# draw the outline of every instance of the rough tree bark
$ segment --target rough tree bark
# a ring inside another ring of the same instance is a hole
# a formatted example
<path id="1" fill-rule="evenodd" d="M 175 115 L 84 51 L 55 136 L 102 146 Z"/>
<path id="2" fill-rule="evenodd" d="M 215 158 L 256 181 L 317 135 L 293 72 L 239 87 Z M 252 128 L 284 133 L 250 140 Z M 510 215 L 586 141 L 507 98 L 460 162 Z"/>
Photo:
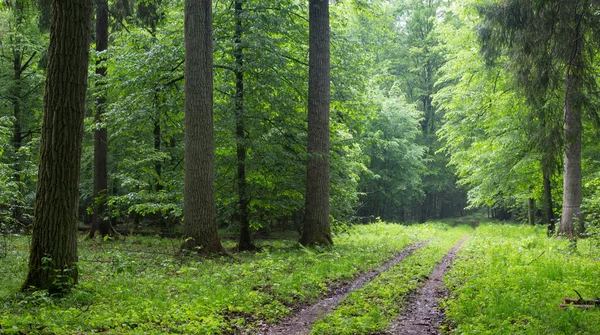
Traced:
<path id="1" fill-rule="evenodd" d="M 330 178 L 329 173 L 329 120 L 330 98 L 330 47 L 329 0 L 309 0 L 309 81 L 308 104 L 308 152 L 305 209 L 305 219 L 300 243 L 304 245 L 333 245 L 330 229 L 329 212 L 330 208 L 329 197 Z"/>
<path id="2" fill-rule="evenodd" d="M 40 158 L 28 274 L 22 288 L 47 289 L 51 292 L 61 293 L 77 282 L 77 210 L 83 128 L 87 82 L 92 4 L 91 0 L 53 0 L 51 8 L 50 41 L 48 52 L 48 62 L 44 101 L 44 112 L 40 148 Z"/>
<path id="3" fill-rule="evenodd" d="M 107 129 L 104 123 L 104 116 L 106 107 L 106 97 L 104 92 L 100 92 L 96 100 L 96 111 L 94 117 L 95 124 L 102 126 L 96 128 L 94 132 L 94 175 L 93 206 L 92 223 L 89 237 L 93 238 L 98 230 L 101 236 L 116 235 L 110 221 L 105 218 L 105 214 L 108 184 L 107 159 L 108 155 L 108 144 Z M 108 44 L 108 4 L 107 0 L 96 0 L 96 52 L 103 52 L 107 50 Z M 107 68 L 99 64 L 107 59 L 101 56 L 97 63 L 96 74 L 101 78 L 96 84 L 100 91 L 104 85 L 103 81 L 107 74 Z"/>
<path id="4" fill-rule="evenodd" d="M 185 240 L 181 248 L 187 250 L 195 250 L 202 253 L 224 252 L 218 234 L 216 220 L 216 205 L 214 193 L 214 158 L 213 84 L 212 7 L 211 0 L 185 0 L 184 6 L 185 54 L 186 59 L 185 76 L 185 154 L 184 203 L 184 226 L 183 233 Z"/>

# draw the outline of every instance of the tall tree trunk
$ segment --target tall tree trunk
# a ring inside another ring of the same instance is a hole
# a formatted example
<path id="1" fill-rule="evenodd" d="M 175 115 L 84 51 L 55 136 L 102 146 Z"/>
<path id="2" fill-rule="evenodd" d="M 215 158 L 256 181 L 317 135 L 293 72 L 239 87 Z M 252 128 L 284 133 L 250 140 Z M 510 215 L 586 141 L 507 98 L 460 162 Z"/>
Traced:
<path id="1" fill-rule="evenodd" d="M 216 205 L 214 191 L 214 163 L 213 86 L 212 5 L 211 0 L 185 0 L 184 36 L 186 61 L 185 74 L 185 157 L 184 199 L 184 226 L 183 233 L 185 240 L 181 248 L 187 250 L 195 250 L 202 253 L 224 252 L 218 235 L 216 219 Z"/>
<path id="2" fill-rule="evenodd" d="M 63 292 L 77 282 L 78 274 L 76 264 L 77 258 L 77 208 L 79 193 L 79 181 L 89 54 L 89 42 L 92 7 L 92 0 L 53 0 L 51 12 L 50 41 L 48 52 L 48 64 L 44 100 L 44 112 L 40 148 L 40 158 L 28 274 L 22 288 L 27 289 L 32 288 L 47 289 L 51 292 Z"/>
<path id="3" fill-rule="evenodd" d="M 246 171 L 246 163 L 247 149 L 244 120 L 245 116 L 244 105 L 244 83 L 243 56 L 242 35 L 243 31 L 242 22 L 243 0 L 235 0 L 235 30 L 234 35 L 235 81 L 236 93 L 234 98 L 235 102 L 236 140 L 237 162 L 238 210 L 238 217 L 240 221 L 240 237 L 238 247 L 239 251 L 246 250 L 252 250 L 256 248 L 252 243 L 250 230 L 248 209 L 249 199 L 247 188 Z"/>
<path id="4" fill-rule="evenodd" d="M 303 233 L 299 242 L 304 245 L 312 245 L 316 244 L 327 245 L 333 244 L 331 236 L 329 216 L 330 207 L 329 198 L 330 177 L 329 172 L 329 120 L 330 98 L 330 47 L 329 0 L 309 0 L 309 81 L 308 104 L 308 155 L 305 206 L 305 217 Z"/>
<path id="5" fill-rule="evenodd" d="M 21 113 L 22 106 L 21 101 L 22 88 L 21 77 L 23 68 L 22 59 L 22 51 L 20 41 L 18 38 L 15 42 L 13 58 L 14 84 L 12 92 L 13 104 L 13 148 L 15 156 L 14 167 L 14 180 L 20 191 L 21 189 L 21 167 L 19 163 L 18 154 L 22 144 Z M 22 221 L 23 211 L 22 204 L 19 196 L 19 199 L 14 199 L 12 212 L 13 218 L 17 221 Z M 17 15 L 17 24 L 20 24 L 22 15 L 23 5 L 21 2 L 17 2 L 17 6 L 15 15 Z"/>
<path id="6" fill-rule="evenodd" d="M 105 211 L 108 192 L 108 176 L 107 167 L 108 145 L 107 129 L 104 120 L 104 116 L 106 108 L 106 98 L 103 88 L 105 84 L 104 82 L 107 72 L 106 66 L 99 65 L 107 59 L 103 55 L 97 62 L 96 73 L 100 79 L 95 83 L 100 92 L 96 100 L 96 112 L 94 116 L 94 120 L 97 126 L 94 132 L 94 188 L 93 192 L 94 210 L 92 216 L 92 223 L 89 237 L 93 238 L 97 230 L 101 236 L 114 235 L 115 233 L 110 221 L 106 219 Z M 107 50 L 108 44 L 108 4 L 107 0 L 96 0 L 96 52 L 103 52 Z"/>
<path id="7" fill-rule="evenodd" d="M 570 64 L 568 64 L 565 80 L 564 111 L 564 135 L 565 141 L 563 187 L 563 199 L 562 216 L 558 233 L 563 234 L 570 238 L 575 237 L 575 225 L 577 224 L 579 229 L 579 233 L 583 233 L 583 225 L 581 211 L 582 192 L 581 177 L 581 149 L 582 127 L 582 91 L 583 85 L 582 76 L 584 68 L 582 51 L 583 47 L 583 37 L 581 31 L 580 23 L 577 22 L 573 39 L 573 51 Z M 578 14 L 573 18 L 577 20 Z"/>

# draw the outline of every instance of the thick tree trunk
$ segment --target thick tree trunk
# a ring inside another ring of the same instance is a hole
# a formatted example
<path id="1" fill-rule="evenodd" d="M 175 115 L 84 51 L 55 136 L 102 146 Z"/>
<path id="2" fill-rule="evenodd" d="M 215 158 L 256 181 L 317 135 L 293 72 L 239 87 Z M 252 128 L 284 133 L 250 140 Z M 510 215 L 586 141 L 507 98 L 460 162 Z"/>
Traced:
<path id="1" fill-rule="evenodd" d="M 107 130 L 104 120 L 104 115 L 106 108 L 106 97 L 104 93 L 100 92 L 96 100 L 96 112 L 94 116 L 95 125 L 102 125 L 94 130 L 94 183 L 93 198 L 94 202 L 91 229 L 88 237 L 93 238 L 97 230 L 102 236 L 113 235 L 116 233 L 113 228 L 110 221 L 106 219 L 105 211 L 106 207 L 108 182 L 107 162 L 108 152 L 108 144 Z M 101 52 L 107 51 L 108 41 L 108 4 L 107 0 L 96 0 L 96 51 Z M 107 74 L 107 70 L 105 66 L 97 66 L 96 73 L 100 78 L 96 85 L 100 91 L 102 91 L 104 85 L 103 81 Z M 104 56 L 97 63 L 97 65 L 106 60 Z"/>
<path id="2" fill-rule="evenodd" d="M 309 0 L 309 81 L 308 104 L 308 155 L 305 206 L 305 217 L 303 233 L 299 242 L 304 245 L 312 245 L 316 244 L 329 245 L 333 243 L 331 237 L 329 215 L 330 206 L 329 201 L 330 178 L 329 173 L 329 120 L 330 98 L 330 51 L 329 0 Z"/>
<path id="3" fill-rule="evenodd" d="M 582 77 L 584 66 L 582 57 L 583 41 L 583 37 L 578 23 L 573 38 L 573 53 L 571 58 L 571 62 L 568 66 L 565 81 L 564 116 L 564 135 L 565 141 L 563 187 L 563 199 L 562 216 L 558 233 L 565 235 L 570 238 L 574 238 L 576 225 L 578 225 L 579 234 L 583 232 L 583 225 L 581 211 L 582 192 L 581 177 L 581 150 L 582 128 L 582 94 L 583 84 Z"/>
<path id="4" fill-rule="evenodd" d="M 92 6 L 91 0 L 53 0 L 48 55 L 48 63 L 44 102 L 44 112 L 40 148 L 40 158 L 28 274 L 22 289 L 36 288 L 48 290 L 52 292 L 63 292 L 77 282 L 77 210 L 82 141 L 88 68 L 90 25 Z"/>
<path id="5" fill-rule="evenodd" d="M 239 251 L 256 249 L 251 240 L 248 208 L 249 200 L 247 188 L 246 171 L 246 163 L 247 149 L 244 120 L 245 116 L 244 109 L 244 82 L 243 59 L 242 34 L 243 32 L 242 22 L 243 0 L 235 0 L 235 31 L 234 33 L 235 83 L 236 90 L 235 99 L 236 143 L 237 159 L 237 175 L 238 197 L 238 216 L 240 224 L 240 237 L 238 245 Z"/>
<path id="6" fill-rule="evenodd" d="M 185 16 L 184 20 L 186 65 L 185 72 L 185 166 L 184 193 L 184 227 L 183 232 L 185 240 L 181 248 L 187 250 L 195 250 L 202 253 L 223 252 L 218 234 L 216 220 L 216 205 L 214 191 L 214 159 L 213 91 L 212 4 L 210 0 L 185 0 Z"/>

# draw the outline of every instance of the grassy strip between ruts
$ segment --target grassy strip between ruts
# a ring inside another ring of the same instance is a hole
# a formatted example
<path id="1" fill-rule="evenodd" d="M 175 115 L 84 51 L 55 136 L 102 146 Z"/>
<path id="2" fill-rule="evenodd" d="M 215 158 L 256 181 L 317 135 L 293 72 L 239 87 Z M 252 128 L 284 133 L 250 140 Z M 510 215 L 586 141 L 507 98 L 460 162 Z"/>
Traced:
<path id="1" fill-rule="evenodd" d="M 463 236 L 472 232 L 472 227 L 460 226 L 459 227 L 447 230 L 445 234 L 434 236 L 428 244 L 415 252 L 400 263 L 392 267 L 364 287 L 349 294 L 332 314 L 316 322 L 313 328 L 312 334 L 369 334 L 385 329 L 391 321 L 398 317 L 405 303 L 404 299 L 422 283 L 426 277 L 435 267 L 456 242 Z"/>
<path id="2" fill-rule="evenodd" d="M 9 256 L 0 260 L 0 283 L 0 333 L 60 334 L 101 332 L 105 333 L 150 334 L 156 333 L 217 334 L 232 333 L 250 329 L 264 322 L 273 322 L 291 313 L 293 305 L 314 301 L 326 294 L 328 285 L 350 281 L 356 274 L 375 268 L 411 243 L 445 233 L 442 225 L 405 226 L 380 223 L 355 227 L 335 239 L 335 248 L 307 249 L 301 247 L 294 241 L 273 241 L 263 246 L 262 252 L 235 254 L 231 257 L 208 259 L 188 258 L 182 259 L 172 256 L 180 241 L 152 238 L 131 237 L 124 241 L 102 242 L 80 241 L 80 281 L 71 294 L 63 298 L 50 297 L 45 292 L 15 293 L 25 276 L 28 241 L 26 237 L 11 237 L 8 247 Z"/>
<path id="3" fill-rule="evenodd" d="M 600 335 L 600 308 L 585 311 L 576 309 L 559 310 L 558 306 L 564 297 L 577 297 L 576 290 L 585 297 L 600 298 L 600 246 L 595 239 L 579 240 L 576 247 L 566 240 L 546 237 L 545 227 L 498 225 L 483 225 L 477 230 L 466 244 L 446 278 L 447 285 L 451 289 L 453 297 L 446 301 L 448 333 L 457 334 L 577 334 Z"/>

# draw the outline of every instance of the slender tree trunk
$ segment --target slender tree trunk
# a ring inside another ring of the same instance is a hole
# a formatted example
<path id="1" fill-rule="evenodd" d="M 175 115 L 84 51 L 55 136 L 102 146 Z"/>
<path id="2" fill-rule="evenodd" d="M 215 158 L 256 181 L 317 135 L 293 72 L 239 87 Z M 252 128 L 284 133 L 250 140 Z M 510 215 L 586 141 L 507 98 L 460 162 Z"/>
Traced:
<path id="1" fill-rule="evenodd" d="M 216 205 L 214 191 L 214 160 L 213 87 L 212 4 L 210 0 L 185 0 L 185 16 L 184 20 L 186 65 L 185 70 L 185 165 L 184 194 L 184 225 L 183 234 L 186 239 L 180 248 L 187 250 L 195 250 L 202 253 L 224 252 L 218 235 L 216 219 Z"/>
<path id="2" fill-rule="evenodd" d="M 329 213 L 330 209 L 329 198 L 330 177 L 329 172 L 329 120 L 330 98 L 330 51 L 329 0 L 309 0 L 309 81 L 308 104 L 308 155 L 305 206 L 305 217 L 303 233 L 299 242 L 304 245 L 312 245 L 316 244 L 327 245 L 333 244 L 330 229 Z"/>
<path id="3" fill-rule="evenodd" d="M 240 237 L 238 247 L 239 251 L 246 250 L 252 250 L 256 248 L 252 243 L 251 238 L 248 209 L 249 199 L 247 188 L 246 171 L 246 158 L 247 154 L 246 133 L 244 122 L 245 115 L 244 106 L 244 85 L 243 54 L 242 37 L 243 31 L 242 22 L 243 0 L 235 0 L 235 17 L 234 50 L 235 66 L 234 68 L 236 81 L 235 108 L 236 134 L 237 165 L 238 217 L 240 221 Z"/>
<path id="4" fill-rule="evenodd" d="M 535 220 L 536 206 L 536 202 L 534 198 L 529 198 L 528 201 L 528 223 L 531 225 L 535 225 Z"/>
<path id="5" fill-rule="evenodd" d="M 47 289 L 51 292 L 63 292 L 78 281 L 77 265 L 77 206 L 79 194 L 79 181 L 88 68 L 90 25 L 92 9 L 92 0 L 53 0 L 51 12 L 50 41 L 48 52 L 48 62 L 44 102 L 44 112 L 40 148 L 40 158 L 28 274 L 22 288 L 27 289 L 32 288 Z"/>
<path id="6" fill-rule="evenodd" d="M 21 81 L 22 69 L 22 57 L 20 41 L 15 41 L 13 60 L 14 80 L 14 84 L 12 92 L 13 104 L 13 147 L 15 160 L 14 163 L 14 180 L 20 191 L 21 189 L 21 167 L 19 163 L 18 154 L 22 144 L 21 115 L 21 111 L 22 107 L 21 102 L 22 85 Z M 17 221 L 22 221 L 23 213 L 22 204 L 19 196 L 19 199 L 14 199 L 12 212 L 13 218 Z M 17 2 L 18 6 L 15 15 L 19 16 L 17 20 L 17 25 L 21 23 L 22 10 L 23 10 L 21 2 Z"/>
<path id="7" fill-rule="evenodd" d="M 92 216 L 92 223 L 89 237 L 92 239 L 98 230 L 101 236 L 114 235 L 115 233 L 110 221 L 106 219 L 105 211 L 106 207 L 108 183 L 107 161 L 108 153 L 108 141 L 107 130 L 104 120 L 104 116 L 106 108 L 106 97 L 103 91 L 104 82 L 107 72 L 107 67 L 99 65 L 107 58 L 101 57 L 97 62 L 96 73 L 100 79 L 96 83 L 97 88 L 101 91 L 96 99 L 96 112 L 94 116 L 95 123 L 100 126 L 95 128 L 94 135 L 94 191 L 93 189 L 94 210 Z M 108 4 L 107 0 L 96 0 L 96 52 L 103 52 L 107 50 L 108 44 Z"/>
<path id="8" fill-rule="evenodd" d="M 544 204 L 543 202 L 544 210 L 544 221 L 548 228 L 548 235 L 554 234 L 555 230 L 555 225 L 552 199 L 550 173 L 544 169 L 543 174 L 543 182 Z"/>
<path id="9" fill-rule="evenodd" d="M 157 111 L 157 115 L 154 124 L 153 134 L 154 140 L 154 148 L 155 152 L 160 153 L 161 149 L 161 135 L 160 116 L 160 112 Z M 155 191 L 158 192 L 163 189 L 161 177 L 162 173 L 162 162 L 157 161 L 154 168 L 156 176 L 155 187 Z M 158 102 L 156 105 L 158 110 Z"/>
<path id="10" fill-rule="evenodd" d="M 429 195 L 426 190 L 425 192 L 425 196 L 421 204 L 419 212 L 419 223 L 425 223 L 427 219 L 427 200 L 429 197 Z"/>
<path id="11" fill-rule="evenodd" d="M 582 127 L 582 94 L 581 92 L 583 84 L 582 77 L 584 67 L 582 58 L 583 40 L 579 23 L 577 23 L 573 40 L 573 52 L 565 79 L 564 118 L 564 135 L 565 141 L 563 187 L 563 204 L 561 221 L 558 233 L 563 234 L 570 238 L 575 236 L 575 226 L 578 225 L 579 234 L 583 232 L 583 225 L 581 211 L 582 192 L 581 177 L 581 149 Z"/>

